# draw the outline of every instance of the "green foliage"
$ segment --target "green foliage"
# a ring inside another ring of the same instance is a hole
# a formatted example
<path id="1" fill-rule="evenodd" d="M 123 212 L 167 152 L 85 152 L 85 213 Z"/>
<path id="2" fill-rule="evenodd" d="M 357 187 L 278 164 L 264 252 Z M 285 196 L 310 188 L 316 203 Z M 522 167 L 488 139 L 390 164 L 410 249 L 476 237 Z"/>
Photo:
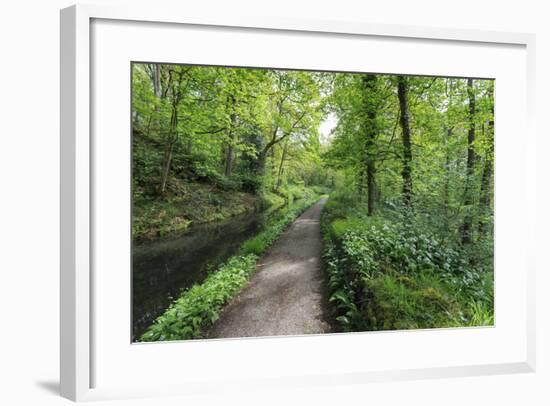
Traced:
<path id="1" fill-rule="evenodd" d="M 470 312 L 471 316 L 470 323 L 471 326 L 490 326 L 494 325 L 494 312 L 492 308 L 486 302 L 480 301 L 472 301 L 470 304 Z"/>
<path id="2" fill-rule="evenodd" d="M 142 336 L 140 341 L 163 341 L 188 339 L 201 337 L 206 326 L 210 325 L 216 321 L 224 304 L 237 293 L 245 285 L 255 268 L 257 257 L 251 254 L 244 256 L 235 256 L 230 258 L 217 272 L 213 273 L 201 284 L 195 285 L 183 294 L 154 322 Z"/>
<path id="3" fill-rule="evenodd" d="M 262 254 L 307 203 L 321 194 L 331 194 L 323 213 L 324 256 L 335 316 L 344 331 L 493 324 L 493 238 L 494 80 L 422 77 L 400 78 L 395 75 L 316 72 L 136 63 L 132 66 L 133 190 L 133 238 L 137 241 L 187 229 L 193 223 L 215 221 L 258 208 L 295 206 L 259 235 L 245 242 L 238 255 L 214 282 L 213 291 L 191 288 L 158 324 L 154 339 L 170 336 L 174 324 L 174 337 L 199 337 L 203 327 L 216 317 L 227 292 L 235 292 L 223 275 L 235 275 L 237 282 L 246 272 L 249 257 Z M 331 135 L 321 134 L 320 126 L 330 116 L 334 121 Z M 198 302 L 192 311 L 191 298 Z"/>
<path id="4" fill-rule="evenodd" d="M 417 225 L 391 222 L 381 217 L 368 217 L 361 206 L 348 203 L 349 194 L 340 192 L 331 197 L 322 214 L 322 228 L 324 239 L 324 253 L 330 296 L 335 318 L 343 331 L 378 330 L 493 325 L 493 298 L 492 267 L 475 267 L 467 260 L 468 256 L 458 248 L 448 246 L 428 234 Z"/>
<path id="5" fill-rule="evenodd" d="M 132 67 L 132 114 L 133 144 L 132 154 L 133 210 L 133 238 L 138 241 L 185 230 L 192 224 L 220 220 L 254 209 L 292 204 L 295 200 L 311 197 L 311 186 L 325 187 L 328 179 L 321 161 L 321 146 L 317 130 L 323 115 L 321 93 L 325 85 L 320 75 L 309 72 L 217 67 L 135 63 Z"/>
<path id="6" fill-rule="evenodd" d="M 466 79 L 423 77 L 409 77 L 407 81 L 409 87 L 408 112 L 411 133 L 413 201 L 415 221 L 444 239 L 459 241 L 462 223 L 468 217 L 483 227 L 471 231 L 474 239 L 492 238 L 493 211 L 492 205 L 493 117 L 493 94 L 494 82 L 490 80 L 474 80 L 473 93 L 476 103 L 473 121 L 469 114 L 469 96 Z M 374 84 L 366 86 L 364 74 L 334 74 L 327 104 L 338 119 L 332 142 L 322 157 L 326 165 L 339 171 L 346 189 L 355 193 L 354 197 L 366 203 L 368 187 L 366 172 L 369 162 L 374 170 L 374 210 L 398 209 L 403 213 L 403 168 L 404 150 L 399 123 L 401 113 L 397 95 L 397 80 L 395 75 L 377 75 Z M 473 175 L 467 175 L 468 130 L 473 123 L 475 130 L 475 139 L 473 145 L 476 157 Z M 376 130 L 373 140 L 366 137 L 371 126 Z M 483 173 L 489 174 L 484 183 Z"/>
<path id="7" fill-rule="evenodd" d="M 153 202 L 143 203 L 134 209 L 132 225 L 132 234 L 135 241 L 139 241 L 165 235 L 171 233 L 181 232 L 187 229 L 191 225 L 191 220 L 183 216 L 176 206 L 171 202 Z"/>
<path id="8" fill-rule="evenodd" d="M 265 252 L 265 251 L 292 222 L 306 209 L 312 205 L 312 204 L 317 198 L 309 196 L 299 204 L 292 207 L 280 218 L 268 225 L 264 231 L 243 243 L 240 251 L 242 255 L 254 254 L 259 256 Z"/>
<path id="9" fill-rule="evenodd" d="M 287 201 L 284 196 L 268 190 L 264 190 L 260 192 L 259 199 L 258 208 L 263 209 L 273 207 L 279 207 L 285 205 Z"/>
<path id="10" fill-rule="evenodd" d="M 138 242 L 164 236 L 172 233 L 183 232 L 192 224 L 221 220 L 255 210 L 256 197 L 247 193 L 230 190 L 225 190 L 213 183 L 186 182 L 174 179 L 170 187 L 176 192 L 164 199 L 136 198 L 133 206 L 132 233 L 134 240 Z"/>

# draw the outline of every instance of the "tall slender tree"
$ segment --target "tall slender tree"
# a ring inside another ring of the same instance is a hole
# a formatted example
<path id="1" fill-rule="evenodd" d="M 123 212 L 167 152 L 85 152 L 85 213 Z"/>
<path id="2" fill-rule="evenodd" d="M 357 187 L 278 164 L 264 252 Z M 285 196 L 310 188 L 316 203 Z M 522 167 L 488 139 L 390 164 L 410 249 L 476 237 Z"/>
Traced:
<path id="1" fill-rule="evenodd" d="M 225 165 L 224 174 L 228 177 L 232 175 L 235 157 L 235 150 L 236 132 L 236 116 L 235 107 L 236 101 L 234 95 L 229 95 L 227 98 L 227 108 L 229 111 L 229 122 L 227 128 L 227 142 L 225 158 Z"/>
<path id="2" fill-rule="evenodd" d="M 466 179 L 464 197 L 465 212 L 464 221 L 462 227 L 462 244 L 468 244 L 472 242 L 473 226 L 473 209 L 474 199 L 473 182 L 476 156 L 474 147 L 476 127 L 475 123 L 476 105 L 474 85 L 474 80 L 471 78 L 467 80 L 468 106 L 468 119 L 469 123 L 466 170 Z"/>
<path id="3" fill-rule="evenodd" d="M 408 79 L 403 76 L 397 76 L 398 88 L 398 95 L 400 110 L 400 123 L 402 131 L 402 142 L 403 146 L 402 163 L 402 168 L 403 190 L 402 188 L 403 199 L 405 206 L 408 211 L 412 210 L 413 206 L 412 199 L 413 193 L 412 170 L 412 156 L 411 137 L 408 94 L 409 94 L 409 86 Z"/>
<path id="4" fill-rule="evenodd" d="M 367 215 L 372 216 L 375 210 L 376 188 L 375 176 L 376 170 L 375 162 L 376 156 L 375 145 L 375 141 L 377 133 L 377 113 L 378 107 L 377 76 L 373 74 L 368 74 L 363 77 L 363 81 L 365 96 L 365 111 L 366 115 L 365 122 L 365 166 L 367 186 Z"/>
<path id="5" fill-rule="evenodd" d="M 178 67 L 172 67 L 168 73 L 168 80 L 167 91 L 169 91 L 170 109 L 170 120 L 167 131 L 164 138 L 164 154 L 162 164 L 162 175 L 160 188 L 161 194 L 165 194 L 169 175 L 171 167 L 174 149 L 178 139 L 178 111 L 179 105 L 183 97 L 184 93 L 187 89 L 187 85 L 183 86 L 184 78 L 184 71 Z"/>
<path id="6" fill-rule="evenodd" d="M 490 85 L 488 92 L 488 98 L 490 105 L 490 116 L 487 122 L 487 142 L 488 144 L 485 155 L 485 159 L 481 181 L 479 207 L 480 205 L 479 228 L 480 233 L 485 234 L 489 231 L 489 222 L 486 214 L 491 212 L 491 183 L 493 170 L 494 140 L 494 114 L 493 91 L 493 87 Z"/>

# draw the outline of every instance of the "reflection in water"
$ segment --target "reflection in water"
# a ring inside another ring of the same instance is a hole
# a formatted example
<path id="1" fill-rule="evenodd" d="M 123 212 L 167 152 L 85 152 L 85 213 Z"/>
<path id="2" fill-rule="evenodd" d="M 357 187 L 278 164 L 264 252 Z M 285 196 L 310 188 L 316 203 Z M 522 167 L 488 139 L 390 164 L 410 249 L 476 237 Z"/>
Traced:
<path id="1" fill-rule="evenodd" d="M 181 290 L 191 287 L 194 283 L 202 281 L 207 275 L 209 271 L 213 270 L 230 256 L 235 254 L 242 242 L 261 231 L 265 223 L 271 215 L 264 212 L 241 215 L 226 221 L 213 224 L 201 224 L 191 227 L 186 233 L 179 236 L 161 239 L 134 246 L 133 251 L 132 288 L 133 302 L 132 309 L 133 326 L 132 341 L 136 340 L 141 335 L 157 316 L 161 314 L 169 305 L 173 299 L 179 296 Z"/>

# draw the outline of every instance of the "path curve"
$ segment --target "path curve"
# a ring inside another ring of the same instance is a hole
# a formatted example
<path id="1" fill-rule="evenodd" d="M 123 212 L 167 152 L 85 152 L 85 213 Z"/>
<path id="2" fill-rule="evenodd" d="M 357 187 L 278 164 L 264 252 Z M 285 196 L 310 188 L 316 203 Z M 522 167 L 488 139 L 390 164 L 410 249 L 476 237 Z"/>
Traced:
<path id="1" fill-rule="evenodd" d="M 258 268 L 243 291 L 229 302 L 218 320 L 206 334 L 210 338 L 247 337 L 312 334 L 326 333 L 332 330 L 326 314 L 326 298 L 320 258 L 321 250 L 320 215 L 323 205 L 327 202 L 325 197 L 316 203 L 295 220 L 258 262 Z"/>

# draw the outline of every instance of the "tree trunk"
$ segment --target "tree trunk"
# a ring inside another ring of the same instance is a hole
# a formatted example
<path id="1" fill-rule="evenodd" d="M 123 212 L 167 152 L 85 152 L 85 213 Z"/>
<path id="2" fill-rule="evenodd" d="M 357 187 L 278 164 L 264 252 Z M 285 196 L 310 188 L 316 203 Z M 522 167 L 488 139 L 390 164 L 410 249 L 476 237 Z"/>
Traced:
<path id="1" fill-rule="evenodd" d="M 271 177 L 272 179 L 275 178 L 276 172 L 276 168 L 275 149 L 275 144 L 271 149 Z"/>
<path id="2" fill-rule="evenodd" d="M 473 181 L 475 160 L 475 152 L 474 148 L 475 136 L 475 114 L 476 110 L 475 103 L 475 95 L 473 85 L 473 79 L 468 79 L 467 84 L 469 103 L 469 122 L 468 139 L 467 156 L 466 181 L 464 199 L 464 203 L 466 210 L 464 221 L 462 228 L 462 244 L 468 244 L 472 242 L 473 226 L 473 189 L 472 185 Z"/>
<path id="3" fill-rule="evenodd" d="M 446 136 L 445 141 L 445 167 L 444 194 L 444 203 L 445 221 L 447 225 L 448 223 L 449 202 L 450 198 L 449 194 L 450 190 L 450 176 L 451 172 L 450 167 L 451 162 L 450 157 L 450 152 L 449 143 L 452 136 L 452 129 L 448 127 L 445 131 Z"/>
<path id="4" fill-rule="evenodd" d="M 487 234 L 489 230 L 489 222 L 487 214 L 491 212 L 491 201 L 492 191 L 491 184 L 493 168 L 494 135 L 494 105 L 492 105 L 491 110 L 492 116 L 488 123 L 488 129 L 487 127 L 489 142 L 489 147 L 485 157 L 484 169 L 482 175 L 480 193 L 480 200 L 479 204 L 481 213 L 479 221 L 479 231 L 483 234 Z M 492 102 L 493 94 L 491 90 L 489 94 Z"/>
<path id="5" fill-rule="evenodd" d="M 235 139 L 235 124 L 236 120 L 235 107 L 235 97 L 230 95 L 228 102 L 229 107 L 230 111 L 230 121 L 227 135 L 228 139 L 228 144 L 226 149 L 225 164 L 225 176 L 229 177 L 232 173 L 234 164 L 235 154 L 234 149 Z"/>
<path id="6" fill-rule="evenodd" d="M 266 163 L 267 157 L 267 151 L 265 150 L 261 150 L 258 154 L 257 164 L 256 171 L 258 176 L 264 176 L 265 174 Z"/>
<path id="7" fill-rule="evenodd" d="M 234 158 L 234 148 L 232 144 L 228 144 L 226 151 L 225 164 L 225 168 L 224 172 L 226 177 L 227 177 L 231 176 L 233 168 Z"/>
<path id="8" fill-rule="evenodd" d="M 277 181 L 276 188 L 279 189 L 281 185 L 284 166 L 284 162 L 286 158 L 287 153 L 288 143 L 284 143 L 283 149 L 279 167 Z"/>
<path id="9" fill-rule="evenodd" d="M 368 189 L 367 214 L 368 216 L 372 216 L 374 214 L 376 197 L 375 182 L 375 168 L 373 162 L 369 162 L 367 169 L 367 185 Z"/>
<path id="10" fill-rule="evenodd" d="M 170 170 L 171 163 L 174 146 L 174 142 L 171 142 L 168 146 L 164 156 L 164 161 L 162 177 L 161 186 L 161 194 L 165 194 L 166 190 L 167 182 Z"/>
<path id="11" fill-rule="evenodd" d="M 485 159 L 485 162 L 481 182 L 480 197 L 480 201 L 479 203 L 480 207 L 479 232 L 483 234 L 487 234 L 488 230 L 488 224 L 489 222 L 486 215 L 490 211 L 491 201 L 491 183 L 492 167 L 492 163 L 488 155 Z"/>
<path id="12" fill-rule="evenodd" d="M 153 64 L 152 69 L 153 83 L 153 87 L 155 96 L 159 99 L 162 97 L 161 84 L 161 77 L 160 64 Z"/>
<path id="13" fill-rule="evenodd" d="M 162 98 L 161 84 L 160 75 L 160 64 L 152 64 L 150 68 L 151 68 L 151 77 L 153 86 L 154 94 L 157 100 L 154 112 L 149 119 L 149 123 L 147 127 L 147 135 L 150 135 L 151 124 L 155 124 L 154 125 L 154 130 L 160 133 L 161 122 L 160 111 L 160 107 L 159 103 Z M 154 116 L 154 122 L 152 123 L 152 116 Z"/>
<path id="14" fill-rule="evenodd" d="M 398 94 L 400 109 L 400 123 L 402 131 L 402 138 L 403 150 L 402 165 L 403 191 L 402 191 L 405 208 L 409 211 L 413 209 L 412 202 L 413 189 L 412 176 L 412 167 L 411 169 L 412 158 L 411 137 L 408 98 L 408 79 L 402 76 L 398 76 Z"/>
<path id="15" fill-rule="evenodd" d="M 173 151 L 176 139 L 177 129 L 177 104 L 172 105 L 172 111 L 170 123 L 169 131 L 166 142 L 166 147 L 164 156 L 163 161 L 163 166 L 161 184 L 161 194 L 165 194 L 168 178 L 170 171 L 171 164 Z"/>
<path id="16" fill-rule="evenodd" d="M 377 125 L 376 121 L 377 111 L 377 76 L 368 73 L 363 79 L 366 95 L 366 99 L 365 108 L 366 112 L 365 139 L 365 146 L 367 193 L 367 213 L 369 216 L 374 215 L 376 194 L 375 185 L 375 175 L 376 171 L 375 164 L 375 153 L 374 149 L 377 132 Z"/>

